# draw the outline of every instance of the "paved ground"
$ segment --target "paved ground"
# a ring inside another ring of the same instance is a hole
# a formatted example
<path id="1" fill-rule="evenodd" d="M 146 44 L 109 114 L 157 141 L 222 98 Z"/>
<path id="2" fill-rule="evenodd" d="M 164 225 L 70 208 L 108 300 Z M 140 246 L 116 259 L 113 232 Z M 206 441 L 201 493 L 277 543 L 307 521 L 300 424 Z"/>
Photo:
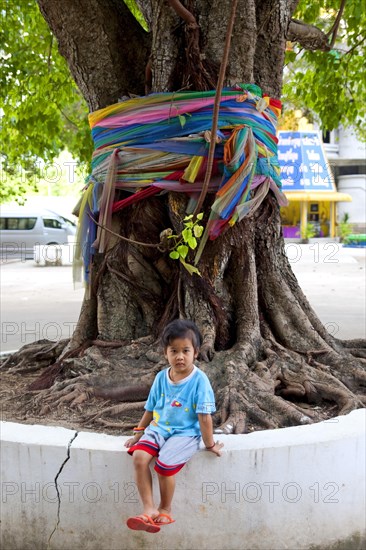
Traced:
<path id="1" fill-rule="evenodd" d="M 345 339 L 358 338 L 366 338 L 366 309 L 365 270 L 366 248 L 345 248 L 337 243 L 330 242 L 323 244 L 315 243 L 310 245 L 286 244 L 286 250 L 294 272 L 302 289 L 320 318 L 334 336 Z"/>
<path id="2" fill-rule="evenodd" d="M 74 289 L 72 279 L 72 266 L 56 266 L 38 267 L 31 261 L 10 261 L 2 264 L 0 269 L 1 279 L 1 351 L 17 350 L 23 345 L 42 338 L 57 339 L 69 337 L 72 333 L 78 318 L 84 292 L 83 288 Z"/>
<path id="3" fill-rule="evenodd" d="M 2 263 L 0 272 L 1 276 L 1 351 L 15 350 L 23 345 L 42 338 L 55 339 L 69 337 L 78 318 L 84 290 L 80 288 L 74 290 L 72 280 L 72 270 L 70 266 L 49 267 L 36 267 L 32 261 L 22 262 L 13 260 Z M 366 249 L 347 249 L 336 243 L 302 245 L 290 243 L 286 247 L 293 269 L 304 291 L 321 320 L 327 325 L 329 331 L 341 338 L 366 337 L 365 255 Z"/>

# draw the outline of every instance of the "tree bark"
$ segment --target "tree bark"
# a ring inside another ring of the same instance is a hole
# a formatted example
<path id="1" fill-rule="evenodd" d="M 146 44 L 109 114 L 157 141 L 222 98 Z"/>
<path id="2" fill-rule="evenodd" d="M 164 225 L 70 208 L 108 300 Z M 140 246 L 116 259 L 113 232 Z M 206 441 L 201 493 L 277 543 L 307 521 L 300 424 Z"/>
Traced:
<path id="1" fill-rule="evenodd" d="M 297 42 L 304 48 L 308 50 L 316 50 L 329 51 L 331 48 L 328 37 L 319 29 L 313 25 L 306 24 L 298 20 L 292 19 L 290 22 L 287 34 L 287 39 L 292 42 Z"/>
<path id="2" fill-rule="evenodd" d="M 38 0 L 41 12 L 58 41 L 59 51 L 66 60 L 72 75 L 91 111 L 101 108 L 116 102 L 124 96 L 131 94 L 144 94 L 145 70 L 150 48 L 150 37 L 137 22 L 123 1 L 117 0 L 65 0 L 61 3 L 53 0 Z"/>
<path id="3" fill-rule="evenodd" d="M 202 359 L 211 363 L 201 365 L 208 372 L 216 391 L 219 413 L 215 419 L 217 431 L 240 433 L 259 428 L 269 428 L 312 422 L 339 413 L 345 413 L 364 404 L 365 369 L 363 359 L 359 359 L 364 343 L 352 346 L 353 355 L 325 330 L 301 290 L 286 258 L 277 203 L 270 192 L 260 209 L 206 246 L 199 265 L 202 277 L 190 276 L 159 249 L 112 241 L 107 252 L 94 263 L 92 277 L 92 299 L 84 301 L 78 326 L 65 355 L 59 361 L 66 379 L 72 353 L 79 354 L 82 345 L 84 356 L 75 358 L 72 368 L 79 373 L 79 381 L 70 392 L 66 384 L 54 387 L 49 398 L 59 403 L 69 402 L 78 405 L 92 395 L 104 397 L 113 395 L 100 389 L 100 377 L 92 383 L 84 378 L 85 368 L 98 370 L 103 363 L 106 372 L 118 370 L 124 383 L 123 400 L 142 402 L 156 372 L 163 366 L 156 351 L 156 339 L 162 326 L 175 317 L 182 316 L 194 319 L 203 333 Z M 149 45 L 151 78 L 147 86 L 154 91 L 206 88 L 217 73 L 223 53 L 224 38 L 230 11 L 229 3 L 221 0 L 187 0 L 184 4 L 200 27 L 186 22 L 179 16 L 175 2 L 160 0 L 142 3 L 152 33 L 148 38 L 127 12 L 123 3 L 115 1 L 79 0 L 71 2 L 61 11 L 57 0 L 38 0 L 41 10 L 57 38 L 74 77 L 92 110 L 114 102 L 127 92 L 142 93 Z M 256 82 L 269 96 L 280 97 L 287 32 L 296 2 L 260 0 L 239 0 L 226 79 L 228 85 L 239 81 Z M 114 217 L 115 231 L 138 242 L 157 243 L 163 230 L 169 227 L 180 232 L 187 200 L 179 194 L 170 193 L 130 207 Z M 136 402 L 129 407 L 107 409 L 104 414 L 122 414 L 121 429 L 127 429 L 136 416 Z M 194 61 L 200 69 L 195 74 L 186 70 Z M 126 399 L 129 385 L 133 388 L 134 399 Z M 210 209 L 212 195 L 204 203 L 204 212 Z M 310 409 L 309 404 L 316 404 L 320 412 Z"/>

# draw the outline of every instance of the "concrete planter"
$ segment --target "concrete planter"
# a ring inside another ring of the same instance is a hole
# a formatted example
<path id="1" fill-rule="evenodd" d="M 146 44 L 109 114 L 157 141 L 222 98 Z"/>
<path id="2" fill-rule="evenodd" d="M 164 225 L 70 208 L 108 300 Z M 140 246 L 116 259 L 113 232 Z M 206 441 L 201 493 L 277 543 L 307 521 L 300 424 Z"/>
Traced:
<path id="1" fill-rule="evenodd" d="M 1 426 L 2 508 L 2 547 L 7 550 L 55 549 L 74 550 L 191 549 L 234 550 L 277 549 L 361 549 L 365 543 L 365 410 L 357 410 L 348 415 L 314 425 L 259 432 L 241 436 L 218 436 L 225 444 L 225 453 L 220 459 L 205 451 L 198 453 L 178 475 L 173 514 L 177 523 L 163 527 L 160 533 L 154 535 L 128 530 L 125 524 L 127 517 L 141 511 L 133 476 L 132 461 L 123 445 L 126 438 L 46 426 L 34 426 L 3 422 Z"/>
<path id="2" fill-rule="evenodd" d="M 34 249 L 34 262 L 36 266 L 51 266 L 72 265 L 75 247 L 74 243 L 70 243 L 65 245 L 55 245 L 51 244 L 47 245 L 35 245 L 33 251 Z"/>

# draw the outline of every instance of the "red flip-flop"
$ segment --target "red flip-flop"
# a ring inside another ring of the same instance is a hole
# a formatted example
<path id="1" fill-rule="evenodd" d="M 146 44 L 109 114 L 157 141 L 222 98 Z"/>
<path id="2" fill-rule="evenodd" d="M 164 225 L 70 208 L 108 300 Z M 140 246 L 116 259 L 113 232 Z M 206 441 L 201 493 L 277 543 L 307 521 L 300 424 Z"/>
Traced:
<path id="1" fill-rule="evenodd" d="M 128 518 L 126 523 L 129 528 L 133 530 L 139 530 L 151 533 L 156 533 L 160 531 L 160 527 L 154 523 L 154 521 L 149 515 L 143 514 L 140 516 L 132 517 Z"/>
<path id="2" fill-rule="evenodd" d="M 157 525 L 159 526 L 166 525 L 176 522 L 168 514 L 160 513 L 158 513 L 160 514 L 153 519 L 153 520 L 156 526 Z M 156 520 L 162 517 L 167 519 L 167 521 L 157 522 Z"/>

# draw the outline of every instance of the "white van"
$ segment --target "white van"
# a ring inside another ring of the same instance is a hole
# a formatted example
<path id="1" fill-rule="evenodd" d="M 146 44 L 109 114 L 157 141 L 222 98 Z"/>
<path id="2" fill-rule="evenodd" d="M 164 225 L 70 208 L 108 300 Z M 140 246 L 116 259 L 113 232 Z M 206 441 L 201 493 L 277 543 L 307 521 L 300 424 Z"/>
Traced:
<path id="1" fill-rule="evenodd" d="M 33 254 L 34 246 L 38 244 L 42 245 L 55 244 L 60 245 L 67 244 L 69 235 L 74 235 L 76 231 L 76 226 L 72 221 L 60 216 L 52 211 L 45 210 L 37 211 L 24 207 L 12 208 L 0 206 L 0 247 L 1 259 L 5 261 L 10 258 L 17 258 L 26 259 L 33 258 Z"/>

